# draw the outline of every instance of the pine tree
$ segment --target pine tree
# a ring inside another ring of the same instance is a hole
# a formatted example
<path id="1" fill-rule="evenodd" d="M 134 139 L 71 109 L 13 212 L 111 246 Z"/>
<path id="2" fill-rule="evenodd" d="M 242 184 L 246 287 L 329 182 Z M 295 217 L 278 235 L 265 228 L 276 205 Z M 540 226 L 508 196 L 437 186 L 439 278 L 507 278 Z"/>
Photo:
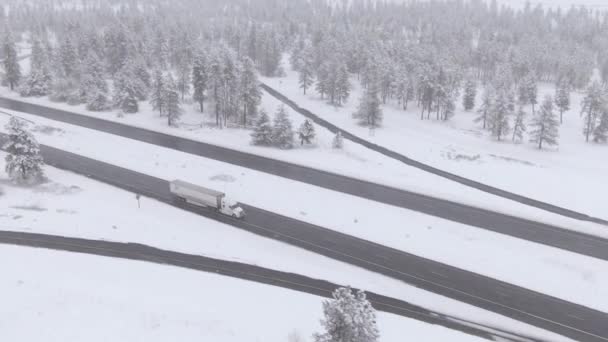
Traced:
<path id="1" fill-rule="evenodd" d="M 360 101 L 359 107 L 355 113 L 353 113 L 353 117 L 358 120 L 359 124 L 368 127 L 372 130 L 381 126 L 383 116 L 379 98 L 377 82 L 371 81 L 369 85 Z"/>
<path id="2" fill-rule="evenodd" d="M 523 140 L 523 133 L 526 132 L 525 118 L 527 113 L 525 111 L 523 107 L 523 105 L 520 105 L 515 118 L 514 123 L 512 141 L 514 142 Z"/>
<path id="3" fill-rule="evenodd" d="M 322 99 L 328 93 L 329 89 L 328 83 L 329 77 L 329 67 L 327 63 L 326 62 L 321 64 L 321 65 L 317 71 L 316 79 L 317 81 L 315 87 L 316 91 L 320 94 Z"/>
<path id="4" fill-rule="evenodd" d="M 115 78 L 114 85 L 113 103 L 115 107 L 120 109 L 124 113 L 136 113 L 139 109 L 137 92 L 138 92 L 133 75 L 123 70 L 118 72 Z"/>
<path id="5" fill-rule="evenodd" d="M 95 97 L 100 94 L 108 94 L 108 89 L 103 70 L 103 66 L 98 56 L 90 53 L 84 63 L 84 72 L 81 79 L 79 89 L 79 94 L 81 101 L 86 102 L 91 98 L 88 96 L 95 93 Z"/>
<path id="6" fill-rule="evenodd" d="M 69 77 L 75 76 L 78 68 L 78 54 L 75 46 L 72 41 L 70 37 L 66 35 L 65 39 L 61 43 L 59 47 L 59 61 L 62 75 Z"/>
<path id="7" fill-rule="evenodd" d="M 7 29 L 4 36 L 2 47 L 2 53 L 4 72 L 4 80 L 9 86 L 10 90 L 14 90 L 14 88 L 18 85 L 21 78 L 21 71 L 17 56 L 16 46 L 11 31 Z"/>
<path id="8" fill-rule="evenodd" d="M 166 79 L 161 69 L 157 68 L 153 71 L 152 88 L 150 99 L 150 102 L 154 110 L 158 110 L 161 117 L 166 109 L 166 98 L 165 98 L 167 87 L 165 83 Z"/>
<path id="9" fill-rule="evenodd" d="M 208 86 L 209 78 L 207 67 L 208 60 L 206 54 L 199 52 L 196 56 L 194 60 L 192 71 L 193 98 L 193 99 L 199 103 L 201 113 L 204 112 L 204 108 L 205 92 Z"/>
<path id="10" fill-rule="evenodd" d="M 483 122 L 483 130 L 488 128 L 487 124 L 489 115 L 493 106 L 494 96 L 494 90 L 489 84 L 485 89 L 483 95 L 481 104 L 477 112 L 479 116 L 473 122 Z"/>
<path id="11" fill-rule="evenodd" d="M 292 124 L 288 116 L 287 111 L 284 105 L 280 105 L 278 108 L 273 122 L 272 139 L 274 145 L 282 149 L 289 149 L 293 148 L 294 142 L 294 133 L 292 128 Z"/>
<path id="12" fill-rule="evenodd" d="M 498 91 L 489 113 L 488 119 L 488 123 L 491 130 L 493 136 L 499 141 L 501 140 L 502 136 L 506 135 L 510 131 L 509 118 L 512 114 L 512 112 L 509 105 L 509 101 L 507 91 L 503 89 Z"/>
<path id="13" fill-rule="evenodd" d="M 349 75 L 346 64 L 343 62 L 341 62 L 336 70 L 335 95 L 335 104 L 340 105 L 345 102 L 346 102 L 350 94 L 351 86 L 349 78 Z"/>
<path id="14" fill-rule="evenodd" d="M 588 143 L 590 137 L 593 133 L 595 131 L 600 114 L 605 102 L 602 88 L 600 84 L 597 81 L 588 87 L 585 98 L 583 99 L 581 107 L 581 114 L 584 119 L 584 125 L 583 132 Z"/>
<path id="15" fill-rule="evenodd" d="M 334 137 L 332 143 L 332 147 L 335 149 L 342 149 L 344 145 L 343 137 L 341 132 L 339 130 Z"/>
<path id="16" fill-rule="evenodd" d="M 190 72 L 191 68 L 190 61 L 186 58 L 182 58 L 178 66 L 177 71 L 177 88 L 181 96 L 182 102 L 185 98 L 185 95 L 189 93 L 190 89 L 191 79 L 190 80 L 191 74 Z"/>
<path id="17" fill-rule="evenodd" d="M 301 125 L 299 128 L 298 133 L 301 145 L 307 144 L 311 144 L 316 135 L 314 125 L 309 121 L 311 120 L 306 119 Z"/>
<path id="18" fill-rule="evenodd" d="M 349 288 L 340 288 L 334 291 L 332 300 L 324 301 L 323 306 L 324 317 L 321 322 L 324 332 L 313 336 L 315 342 L 376 342 L 379 338 L 379 333 L 376 323 L 376 316 L 375 311 L 366 297 L 365 293 L 361 291 L 354 292 Z"/>
<path id="19" fill-rule="evenodd" d="M 169 73 L 166 78 L 164 82 L 165 86 L 163 97 L 165 112 L 169 126 L 176 126 L 182 114 L 182 110 L 180 106 L 179 93 L 176 85 L 173 79 Z"/>
<path id="20" fill-rule="evenodd" d="M 570 92 L 568 84 L 565 82 L 560 82 L 556 88 L 555 103 L 559 110 L 560 114 L 560 123 L 563 123 L 563 113 L 570 109 Z"/>
<path id="21" fill-rule="evenodd" d="M 251 134 L 252 140 L 252 145 L 271 146 L 273 142 L 272 137 L 273 132 L 271 123 L 268 115 L 265 110 L 262 109 L 255 123 L 255 128 Z"/>
<path id="22" fill-rule="evenodd" d="M 313 65 L 314 61 L 312 57 L 308 51 L 303 51 L 299 64 L 299 84 L 301 90 L 302 88 L 305 95 L 307 90 L 314 84 L 314 67 Z"/>
<path id="23" fill-rule="evenodd" d="M 464 92 L 463 101 L 463 106 L 466 111 L 468 111 L 472 110 L 475 106 L 475 101 L 477 90 L 477 84 L 475 80 L 471 78 L 466 81 Z"/>
<path id="24" fill-rule="evenodd" d="M 530 133 L 530 141 L 538 144 L 538 148 L 542 150 L 543 143 L 552 146 L 558 144 L 557 140 L 559 135 L 558 132 L 559 123 L 554 112 L 554 108 L 553 101 L 550 95 L 547 95 L 544 100 L 539 112 L 535 115 L 533 117 L 531 124 L 533 129 Z"/>
<path id="25" fill-rule="evenodd" d="M 536 79 L 533 75 L 530 75 L 530 76 L 526 78 L 526 82 L 525 86 L 527 94 L 526 97 L 528 103 L 532 105 L 532 110 L 534 114 L 535 112 L 535 106 L 538 102 L 538 87 Z"/>
<path id="26" fill-rule="evenodd" d="M 5 158 L 6 164 L 5 169 L 11 180 L 19 184 L 33 184 L 42 180 L 44 163 L 38 143 L 32 134 L 26 130 L 24 122 L 16 117 L 12 116 L 5 128 L 8 133 L 8 139 L 3 148 L 7 153 Z"/>
<path id="27" fill-rule="evenodd" d="M 19 89 L 20 95 L 24 97 L 34 96 L 38 97 L 48 95 L 50 91 L 51 83 L 51 77 L 48 73 L 41 69 L 32 69 L 27 77 L 23 80 L 21 85 Z"/>
<path id="28" fill-rule="evenodd" d="M 608 139 L 608 103 L 606 103 L 603 108 L 600 116 L 599 123 L 595 129 L 593 133 L 594 139 L 593 137 L 594 142 L 599 143 L 605 143 Z"/>
<path id="29" fill-rule="evenodd" d="M 261 101 L 262 93 L 259 84 L 258 76 L 253 61 L 248 57 L 244 57 L 242 61 L 242 69 L 239 76 L 241 100 L 243 107 L 243 113 L 242 124 L 246 126 L 250 119 L 254 117 L 257 113 L 257 109 Z"/>

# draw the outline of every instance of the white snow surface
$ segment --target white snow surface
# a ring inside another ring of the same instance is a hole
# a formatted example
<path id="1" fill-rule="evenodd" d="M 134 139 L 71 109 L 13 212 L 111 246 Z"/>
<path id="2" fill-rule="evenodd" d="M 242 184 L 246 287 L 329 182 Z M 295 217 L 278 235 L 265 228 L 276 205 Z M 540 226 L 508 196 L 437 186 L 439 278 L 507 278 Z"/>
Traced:
<path id="1" fill-rule="evenodd" d="M 296 333 L 303 341 L 313 341 L 312 334 L 321 331 L 319 320 L 322 314 L 321 298 L 281 288 L 205 273 L 173 267 L 87 255 L 11 246 L 0 246 L 0 260 L 19 260 L 19 262 L 3 262 L 0 290 L 4 298 L 0 315 L 0 326 L 4 340 L 61 342 L 68 341 L 147 341 L 204 341 L 227 342 L 258 341 L 290 341 L 288 335 Z M 465 342 L 481 341 L 481 339 L 445 328 L 385 313 L 377 313 L 377 323 L 381 333 L 380 341 L 401 341 L 405 332 L 411 338 L 423 340 Z"/>
<path id="2" fill-rule="evenodd" d="M 281 214 L 375 242 L 457 267 L 468 270 L 604 311 L 608 311 L 608 303 L 596 300 L 608 294 L 608 264 L 597 259 L 537 244 L 407 210 L 356 197 L 236 166 L 96 131 L 41 118 L 36 116 L 18 113 L 23 117 L 36 123 L 34 130 L 37 137 L 43 143 L 167 180 L 178 178 L 225 192 L 235 200 Z"/>
<path id="3" fill-rule="evenodd" d="M 141 198 L 140 208 L 134 194 L 58 169 L 48 167 L 44 170 L 51 181 L 33 188 L 24 188 L 12 185 L 6 178 L 0 177 L 0 208 L 7 208 L 0 212 L 0 229 L 113 241 L 141 243 L 164 249 L 241 262 L 326 280 L 336 283 L 355 287 L 397 298 L 446 314 L 495 327 L 539 337 L 553 341 L 570 341 L 565 338 L 472 306 L 418 289 L 393 279 L 266 238 L 175 208 L 145 197 Z M 1 258 L 6 264 L 30 275 L 37 274 L 24 267 L 26 261 L 15 257 Z M 53 281 L 63 277 L 55 273 L 46 280 Z M 4 167 L 4 154 L 0 152 L 0 167 Z M 0 283 L 11 278 L 7 274 Z M 157 282 L 167 277 L 157 276 Z M 155 282 L 149 282 L 146 286 L 155 286 Z M 119 281 L 125 277 L 112 277 Z M 7 262 L 20 259 L 19 263 Z M 57 264 L 50 268 L 46 268 L 54 270 Z M 198 291 L 204 293 L 199 286 Z"/>

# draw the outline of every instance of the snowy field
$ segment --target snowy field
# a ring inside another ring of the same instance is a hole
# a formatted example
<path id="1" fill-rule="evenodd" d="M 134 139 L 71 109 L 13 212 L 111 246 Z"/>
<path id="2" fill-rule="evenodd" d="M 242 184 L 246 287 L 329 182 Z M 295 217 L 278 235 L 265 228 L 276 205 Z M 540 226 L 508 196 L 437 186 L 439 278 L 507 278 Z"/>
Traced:
<path id="1" fill-rule="evenodd" d="M 411 211 L 320 188 L 232 165 L 100 132 L 20 113 L 19 115 L 38 124 L 34 129 L 36 136 L 43 143 L 167 180 L 177 178 L 226 192 L 236 200 L 274 212 L 325 227 L 448 264 L 601 310 L 608 311 L 608 303 L 597 301 L 598 296 L 608 296 L 608 264 L 600 260 L 502 235 Z M 266 189 L 281 189 L 271 193 Z"/>
<path id="2" fill-rule="evenodd" d="M 7 209 L 0 214 L 0 229 L 125 242 L 141 243 L 164 249 L 247 263 L 278 270 L 292 272 L 315 278 L 352 286 L 408 301 L 443 313 L 485 324 L 549 339 L 553 341 L 568 341 L 555 335 L 471 306 L 409 286 L 399 281 L 281 243 L 254 235 L 233 227 L 142 197 L 139 208 L 134 194 L 67 172 L 47 166 L 46 174 L 52 181 L 32 189 L 13 186 L 4 177 L 0 177 L 1 186 L 0 207 Z M 13 265 L 25 273 L 33 274 L 20 263 Z M 0 165 L 3 169 L 4 155 L 0 155 Z M 58 275 L 51 279 L 65 279 Z"/>
<path id="3" fill-rule="evenodd" d="M 215 129 L 214 116 L 209 113 L 202 114 L 198 112 L 195 105 L 184 105 L 185 113 L 178 128 L 167 126 L 166 119 L 159 117 L 147 102 L 140 102 L 140 113 L 119 117 L 116 112 L 91 112 L 85 109 L 84 105 L 76 106 L 52 102 L 45 98 L 24 98 L 6 88 L 0 88 L 0 95 L 22 101 L 29 102 L 144 128 L 273 158 L 341 174 L 415 192 L 433 196 L 547 223 L 591 234 L 608 237 L 608 231 L 602 226 L 563 217 L 476 190 L 411 167 L 347 141 L 343 150 L 335 150 L 330 146 L 334 137 L 331 132 L 315 125 L 317 136 L 313 146 L 297 146 L 292 150 L 284 150 L 250 145 L 250 130 L 237 128 L 225 129 Z M 272 116 L 280 102 L 264 92 L 262 107 Z M 304 117 L 288 108 L 288 113 L 293 121 L 295 130 L 304 121 Z M 35 116 L 21 115 L 35 120 Z M 77 148 L 69 143 L 67 147 Z"/>
<path id="4" fill-rule="evenodd" d="M 312 341 L 312 334 L 321 330 L 319 320 L 322 314 L 321 298 L 293 291 L 216 275 L 172 267 L 86 255 L 10 246 L 0 246 L 1 259 L 21 261 L 3 265 L 3 276 L 0 282 L 0 291 L 4 294 L 3 307 L 0 319 L 3 340 L 60 342 L 69 341 L 192 341 L 236 342 L 248 341 L 297 342 L 288 338 L 289 334 L 299 336 L 301 342 Z M 381 334 L 380 342 L 402 341 L 405 334 L 411 339 L 430 339 L 436 341 L 473 342 L 481 339 L 448 329 L 385 313 L 378 313 L 377 321 Z"/>
<path id="5" fill-rule="evenodd" d="M 384 119 L 382 128 L 377 129 L 372 136 L 367 128 L 358 126 L 351 114 L 356 111 L 361 95 L 360 84 L 352 79 L 353 90 L 346 104 L 341 107 L 329 106 L 313 91 L 303 95 L 298 85 L 298 74 L 290 69 L 288 62 L 283 61 L 288 76 L 281 78 L 262 78 L 265 82 L 300 105 L 342 128 L 378 144 L 430 165 L 491 185 L 533 198 L 608 219 L 603 198 L 608 188 L 605 177 L 608 172 L 608 163 L 605 157 L 608 152 L 608 146 L 585 142 L 582 132 L 583 122 L 579 115 L 583 94 L 572 93 L 572 109 L 564 114 L 564 123 L 560 129 L 559 148 L 540 151 L 526 140 L 519 145 L 510 141 L 497 142 L 472 121 L 478 115 L 474 112 L 464 112 L 459 100 L 456 115 L 447 122 L 420 120 L 420 110 L 410 103 L 408 111 L 401 110 L 396 103 L 383 106 Z M 545 94 L 553 94 L 553 86 L 541 85 L 538 98 L 543 99 Z M 477 106 L 480 101 L 482 91 L 478 91 Z M 528 120 L 531 116 L 531 108 L 528 108 Z M 534 186 L 530 186 L 530 179 L 534 179 Z"/>

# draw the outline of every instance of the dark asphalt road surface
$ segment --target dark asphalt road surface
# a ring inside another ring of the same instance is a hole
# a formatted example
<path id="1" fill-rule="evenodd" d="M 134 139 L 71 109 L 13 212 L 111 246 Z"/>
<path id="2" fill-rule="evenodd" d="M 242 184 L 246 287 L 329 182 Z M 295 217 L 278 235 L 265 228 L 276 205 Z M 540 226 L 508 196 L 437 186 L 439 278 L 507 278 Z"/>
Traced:
<path id="1" fill-rule="evenodd" d="M 608 261 L 608 240 L 546 224 L 460 204 L 365 181 L 315 169 L 221 147 L 105 120 L 95 118 L 0 97 L 0 107 L 27 113 L 108 133 L 232 164 L 364 198 L 391 205 L 404 208 L 507 235 L 593 257 Z"/>
<path id="2" fill-rule="evenodd" d="M 248 264 L 171 251 L 140 244 L 105 241 L 21 232 L 0 231 L 0 243 L 5 244 L 32 247 L 125 259 L 148 262 L 173 266 L 212 273 L 284 288 L 328 298 L 330 298 L 333 291 L 339 287 L 345 286 L 292 273 L 284 272 Z M 401 300 L 377 294 L 369 291 L 365 291 L 374 308 L 381 311 L 398 315 L 441 326 L 486 339 L 497 337 L 505 338 L 510 341 L 528 341 L 533 339 L 528 337 L 498 330 L 492 327 L 486 327 L 454 317 L 435 312 Z"/>
<path id="3" fill-rule="evenodd" d="M 281 241 L 397 279 L 432 292 L 483 308 L 577 340 L 593 342 L 608 341 L 608 314 L 503 282 L 423 258 L 348 235 L 286 217 L 250 206 L 242 205 L 248 214 L 245 220 L 238 220 L 201 208 L 176 201 L 170 193 L 167 181 L 46 146 L 41 146 L 44 158 L 48 164 L 64 169 L 73 171 L 121 188 L 153 198 L 256 234 Z"/>

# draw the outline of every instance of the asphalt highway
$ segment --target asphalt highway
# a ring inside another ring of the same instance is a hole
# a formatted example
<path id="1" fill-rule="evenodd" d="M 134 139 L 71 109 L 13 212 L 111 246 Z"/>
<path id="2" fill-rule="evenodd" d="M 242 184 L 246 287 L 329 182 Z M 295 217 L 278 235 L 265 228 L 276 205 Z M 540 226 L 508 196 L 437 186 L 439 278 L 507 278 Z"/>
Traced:
<path id="1" fill-rule="evenodd" d="M 156 199 L 212 219 L 229 224 L 259 235 L 271 238 L 397 279 L 432 292 L 486 309 L 523 322 L 581 341 L 597 342 L 608 341 L 608 314 L 464 270 L 423 258 L 345 234 L 243 204 L 248 216 L 243 220 L 234 219 L 210 210 L 178 201 L 171 195 L 167 181 L 50 147 L 41 145 L 43 156 L 48 164 L 88 176 L 123 189 Z"/>
<path id="2" fill-rule="evenodd" d="M 391 205 L 408 209 L 510 236 L 605 260 L 608 260 L 608 240 L 543 223 L 504 214 L 386 186 L 324 171 L 209 144 L 83 115 L 0 97 L 0 107 L 39 116 L 112 134 L 236 165 L 360 197 Z"/>

